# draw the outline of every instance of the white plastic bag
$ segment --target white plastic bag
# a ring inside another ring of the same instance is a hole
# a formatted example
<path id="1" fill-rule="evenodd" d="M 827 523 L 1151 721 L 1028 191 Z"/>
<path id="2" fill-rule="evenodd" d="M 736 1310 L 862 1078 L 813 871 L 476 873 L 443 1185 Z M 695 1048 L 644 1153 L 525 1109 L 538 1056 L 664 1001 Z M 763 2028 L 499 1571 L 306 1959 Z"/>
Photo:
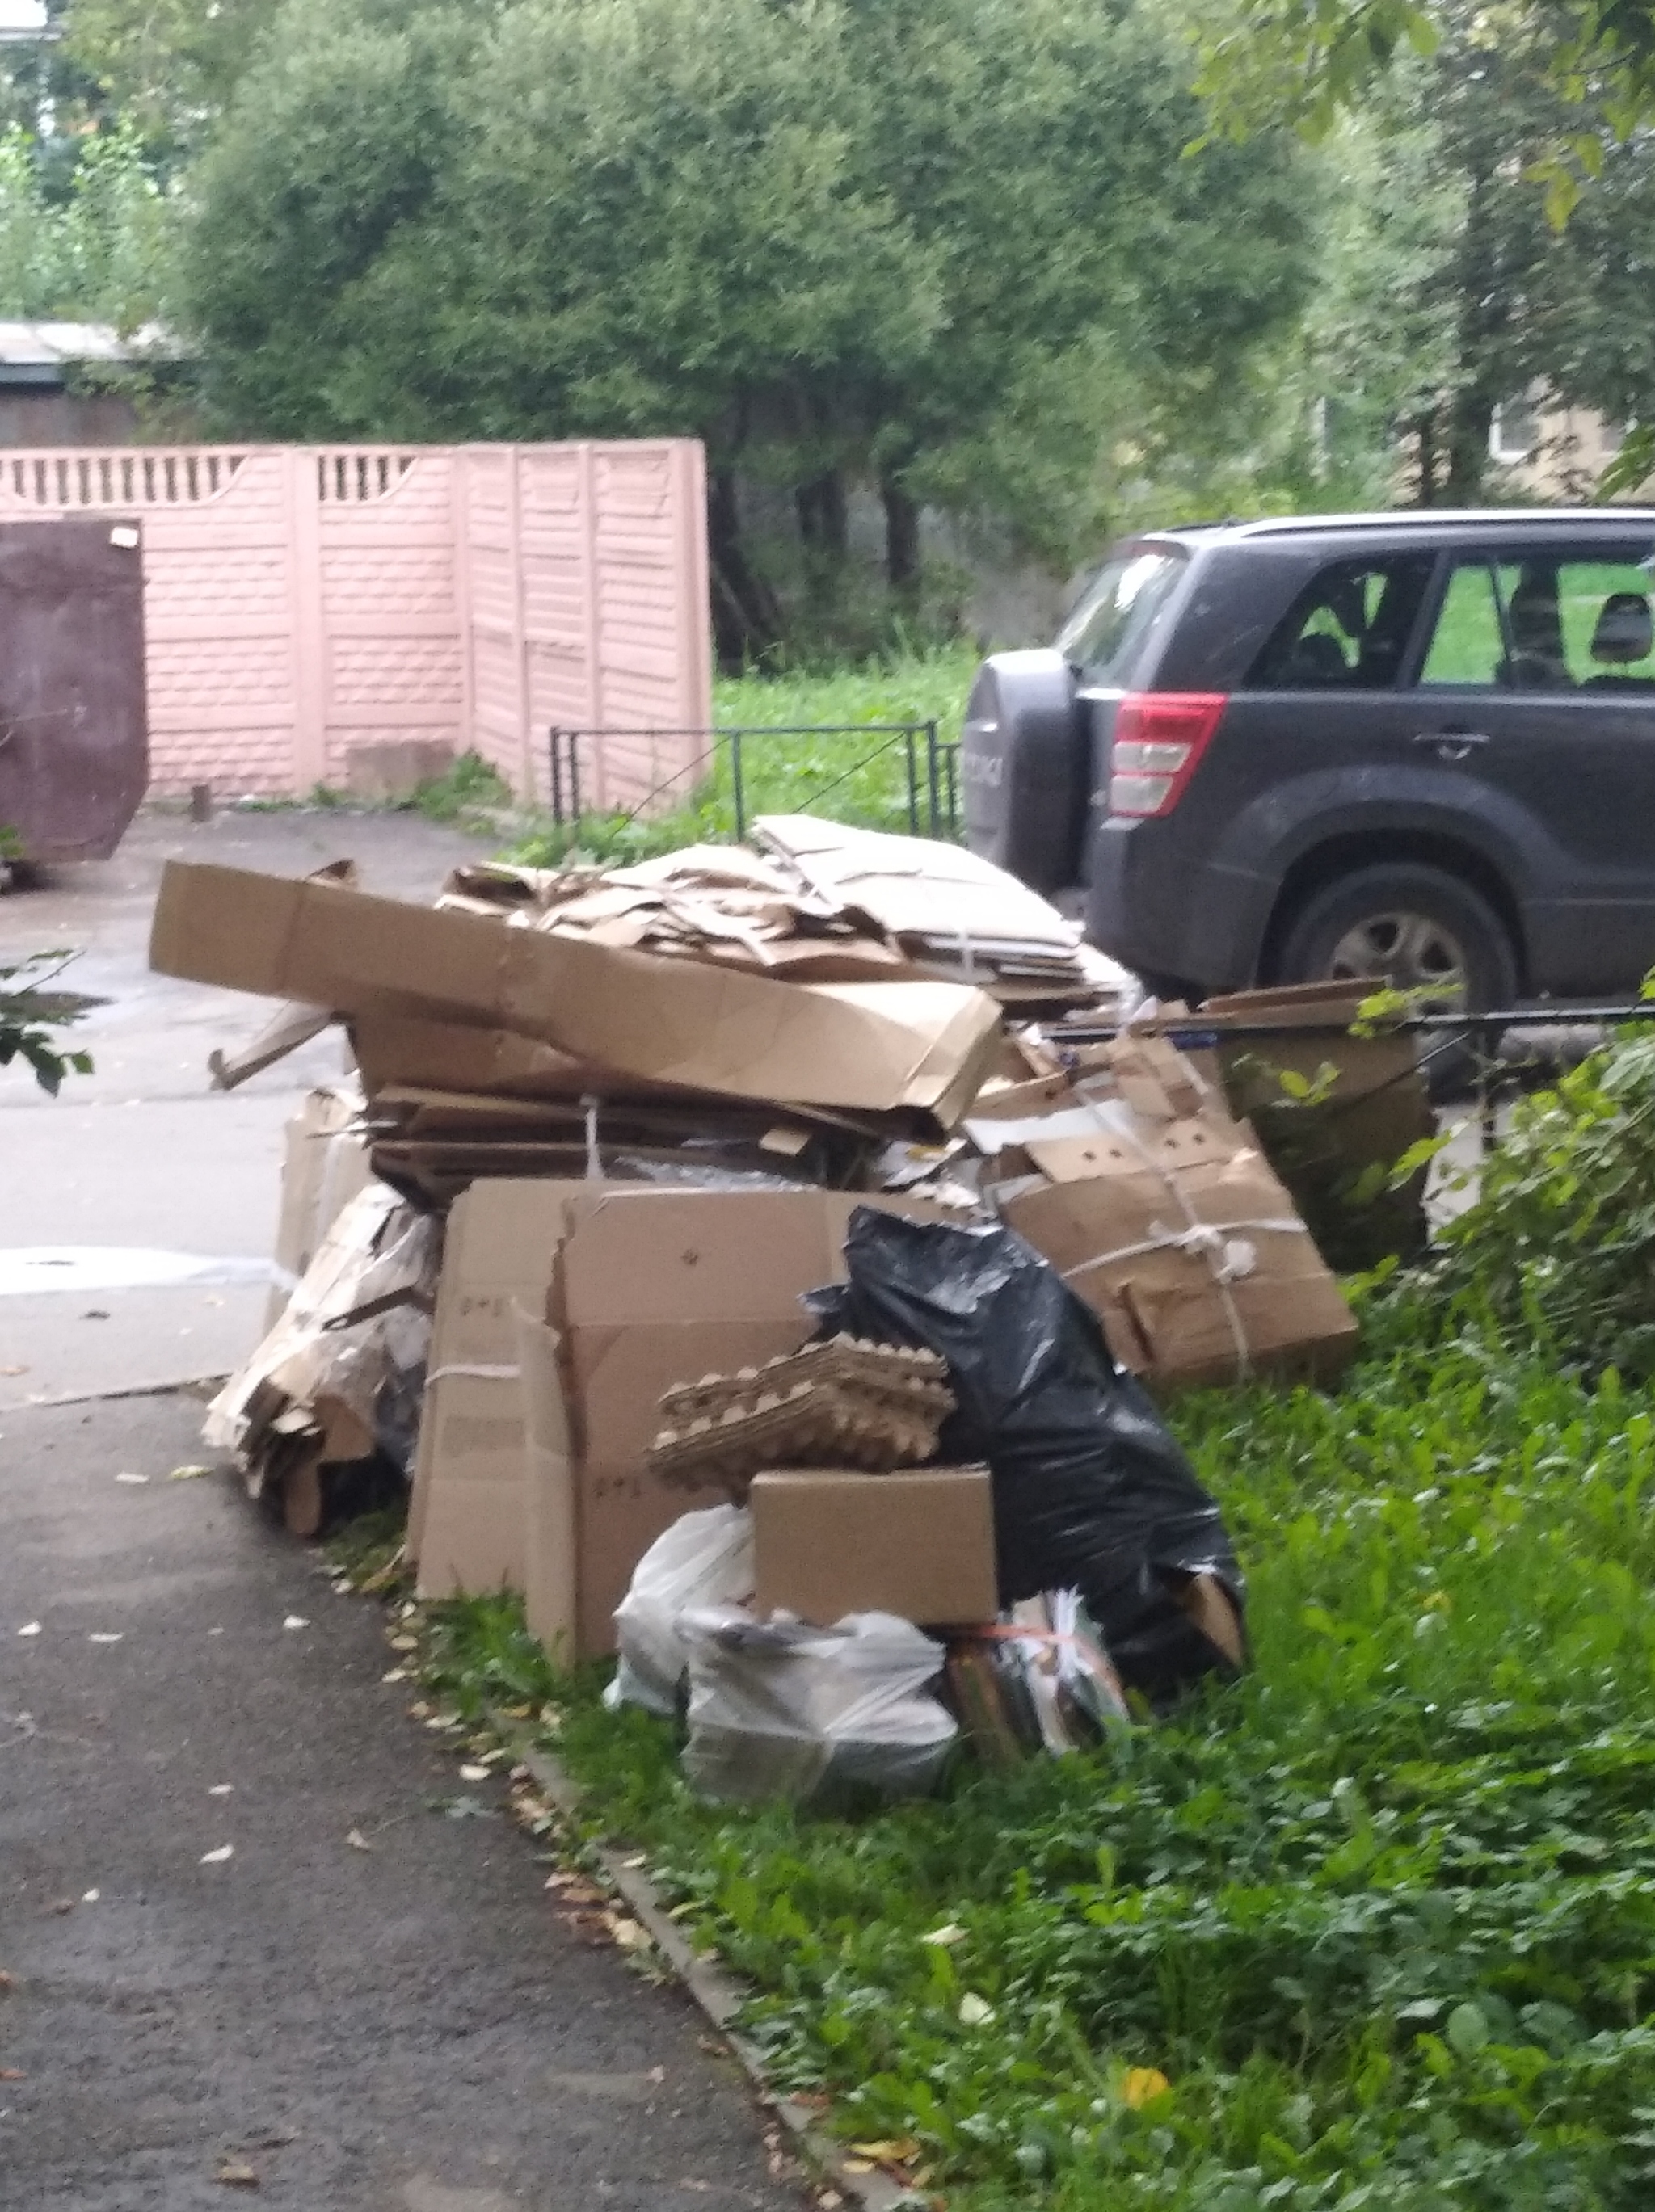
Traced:
<path id="1" fill-rule="evenodd" d="M 749 1510 L 727 1504 L 688 1513 L 672 1524 L 649 1548 L 635 1570 L 626 1596 L 615 1612 L 620 1656 L 617 1674 L 605 1691 L 605 1703 L 613 1711 L 628 1703 L 670 1718 L 677 1711 L 677 1693 L 687 1664 L 687 1650 L 678 1632 L 678 1617 L 686 1607 L 716 1606 L 747 1599 L 754 1588 L 752 1522 Z"/>
<path id="2" fill-rule="evenodd" d="M 904 1620 L 879 1612 L 852 1615 L 826 1631 L 779 1615 L 766 1625 L 731 1607 L 687 1611 L 678 1624 L 690 1657 L 689 1740 L 684 1759 L 685 1774 L 700 1796 L 724 1802 L 753 1802 L 773 1796 L 824 1802 L 868 1789 L 887 1798 L 926 1795 L 933 1786 L 958 1732 L 954 1720 L 925 1686 L 944 1666 L 944 1649 Z"/>

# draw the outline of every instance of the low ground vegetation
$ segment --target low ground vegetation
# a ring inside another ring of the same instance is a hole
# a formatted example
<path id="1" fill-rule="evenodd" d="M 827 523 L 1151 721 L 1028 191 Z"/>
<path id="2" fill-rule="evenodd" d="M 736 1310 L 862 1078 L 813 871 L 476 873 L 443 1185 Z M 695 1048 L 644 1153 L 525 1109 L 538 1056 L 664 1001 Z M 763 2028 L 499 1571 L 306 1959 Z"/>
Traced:
<path id="1" fill-rule="evenodd" d="M 743 738 L 742 774 L 745 816 L 818 811 L 874 829 L 904 831 L 910 827 L 907 756 L 903 739 L 868 726 L 935 723 L 941 744 L 957 744 L 977 656 L 973 647 L 961 642 L 847 665 L 720 677 L 714 686 L 714 721 L 720 730 L 807 730 L 832 726 L 834 735 Z M 729 842 L 737 833 L 732 753 L 727 741 L 715 744 L 711 773 L 680 796 L 664 792 L 658 805 L 633 815 L 582 813 L 577 823 L 533 823 L 511 855 L 535 865 L 552 865 L 577 853 L 607 863 L 636 860 L 697 842 Z M 925 747 L 916 742 L 922 784 Z M 921 830 L 929 826 L 922 796 Z"/>
<path id="2" fill-rule="evenodd" d="M 1655 1030 L 1640 1030 L 1524 1104 L 1473 1206 L 1422 1268 L 1362 1283 L 1365 1356 L 1336 1394 L 1258 1387 L 1183 1398 L 1174 1423 L 1225 1509 L 1249 1575 L 1253 1671 L 1103 1752 L 989 1776 L 962 1753 L 942 1797 L 854 1821 L 700 1805 L 680 1781 L 672 1726 L 598 1704 L 599 1672 L 560 1675 L 505 1599 L 430 1607 L 420 1659 L 441 1708 L 478 1727 L 512 1713 L 586 1786 L 586 1831 L 638 1849 L 683 1923 L 751 1984 L 747 2023 L 782 2084 L 831 2100 L 830 2124 L 896 2157 L 925 2197 L 965 2212 L 1632 2212 L 1655 2188 L 1654 1891 L 1655 1422 L 1641 1388 L 1655 1222 L 1641 1185 L 1655 1096 Z"/>

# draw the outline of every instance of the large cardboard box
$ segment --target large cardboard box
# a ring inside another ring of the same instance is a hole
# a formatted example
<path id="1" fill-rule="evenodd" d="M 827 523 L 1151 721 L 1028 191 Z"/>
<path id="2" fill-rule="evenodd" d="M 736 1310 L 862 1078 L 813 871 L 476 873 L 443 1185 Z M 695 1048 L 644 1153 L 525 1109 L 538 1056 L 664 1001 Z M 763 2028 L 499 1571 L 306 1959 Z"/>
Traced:
<path id="1" fill-rule="evenodd" d="M 922 1626 L 981 1624 L 996 1617 L 998 1599 L 990 1480 L 986 1468 L 924 1468 L 877 1474 L 837 1469 L 771 1472 L 755 1476 L 750 1497 L 755 1547 L 756 1608 L 762 1616 L 781 1608 L 819 1626 L 831 1626 L 849 1613 L 874 1610 L 892 1613 Z"/>
<path id="2" fill-rule="evenodd" d="M 784 983 L 683 959 L 670 959 L 366 894 L 338 881 L 277 878 L 246 870 L 169 861 L 151 927 L 150 963 L 158 972 L 327 1007 L 347 1017 L 380 1011 L 501 1028 L 551 1043 L 577 1060 L 626 1074 L 738 1097 L 875 1112 L 910 1111 L 952 1127 L 975 1093 L 997 1047 L 1001 1015 L 993 1000 L 973 988 L 933 981 L 818 986 Z"/>
<path id="3" fill-rule="evenodd" d="M 934 1211 L 920 1202 L 820 1191 L 697 1191 L 615 1187 L 602 1195 L 575 1197 L 554 1273 L 548 1317 L 561 1338 L 575 1455 L 576 1540 L 575 1646 L 581 1656 L 613 1649 L 612 1614 L 644 1550 L 679 1515 L 709 1499 L 650 1475 L 643 1456 L 660 1425 L 659 1400 L 666 1388 L 798 1349 L 814 1325 L 798 1301 L 804 1291 L 844 1278 L 843 1246 L 850 1214 L 860 1203 L 928 1218 Z"/>
<path id="4" fill-rule="evenodd" d="M 542 1316 L 570 1200 L 606 1187 L 571 1181 L 501 1178 L 478 1180 L 457 1199 L 450 1211 L 411 1505 L 408 1546 L 423 1594 L 438 1596 L 526 1587 L 527 1577 L 524 1405 L 515 1309 Z"/>

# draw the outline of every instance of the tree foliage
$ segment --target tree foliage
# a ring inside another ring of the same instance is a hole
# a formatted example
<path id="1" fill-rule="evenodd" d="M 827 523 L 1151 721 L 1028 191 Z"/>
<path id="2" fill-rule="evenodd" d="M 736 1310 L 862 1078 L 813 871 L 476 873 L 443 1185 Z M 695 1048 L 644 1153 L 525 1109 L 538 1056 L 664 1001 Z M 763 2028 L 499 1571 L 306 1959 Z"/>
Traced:
<path id="1" fill-rule="evenodd" d="M 184 302 L 207 352 L 222 420 L 283 434 L 506 436 L 697 433 L 715 472 L 715 550 L 746 621 L 763 626 L 719 512 L 736 472 L 793 496 L 806 535 L 831 563 L 844 550 L 846 482 L 864 476 L 885 493 L 895 557 L 917 497 L 995 506 L 1060 557 L 1098 526 L 1119 448 L 1177 415 L 1210 415 L 1214 393 L 1241 378 L 1250 348 L 1293 314 L 1309 280 L 1305 213 L 1292 147 L 1270 135 L 1183 158 L 1199 119 L 1177 33 L 1147 0 L 1077 9 L 1069 0 L 508 0 L 496 10 L 289 0 L 196 173 Z"/>

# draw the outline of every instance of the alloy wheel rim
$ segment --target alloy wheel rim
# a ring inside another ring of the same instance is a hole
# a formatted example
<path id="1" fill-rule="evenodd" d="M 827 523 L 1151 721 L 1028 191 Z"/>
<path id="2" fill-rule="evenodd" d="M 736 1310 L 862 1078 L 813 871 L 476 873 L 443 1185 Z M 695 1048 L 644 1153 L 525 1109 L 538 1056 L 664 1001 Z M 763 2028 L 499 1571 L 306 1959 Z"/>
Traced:
<path id="1" fill-rule="evenodd" d="M 1449 1011 L 1457 1011 L 1466 1003 L 1466 962 L 1463 950 L 1451 931 L 1434 918 L 1404 910 L 1388 910 L 1366 915 L 1339 936 L 1328 959 L 1326 973 L 1329 980 L 1388 982 L 1396 990 L 1427 993 L 1433 1003 Z"/>

